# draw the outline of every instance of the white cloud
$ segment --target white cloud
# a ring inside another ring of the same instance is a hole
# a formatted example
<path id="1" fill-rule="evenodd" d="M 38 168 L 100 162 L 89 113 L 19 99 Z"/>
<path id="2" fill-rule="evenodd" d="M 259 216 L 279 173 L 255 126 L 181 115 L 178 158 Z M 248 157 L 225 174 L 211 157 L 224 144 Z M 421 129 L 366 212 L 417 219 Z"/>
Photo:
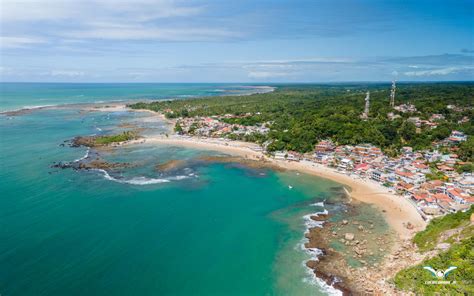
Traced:
<path id="1" fill-rule="evenodd" d="M 45 39 L 36 37 L 16 36 L 0 36 L 0 47 L 3 48 L 22 48 L 37 44 L 45 43 L 47 42 Z"/>
<path id="2" fill-rule="evenodd" d="M 291 76 L 291 73 L 287 72 L 283 72 L 265 71 L 251 71 L 248 73 L 248 77 L 254 79 L 264 79 L 273 78 L 286 77 Z"/>
<path id="3" fill-rule="evenodd" d="M 74 30 L 62 33 L 61 34 L 63 37 L 79 39 L 92 39 L 115 40 L 145 40 L 168 41 L 196 41 L 211 40 L 234 37 L 239 37 L 238 33 L 231 32 L 224 29 L 204 28 L 167 28 L 147 27 L 139 25 L 128 25 L 109 23 L 92 23 L 88 28 L 80 30 Z"/>
<path id="4" fill-rule="evenodd" d="M 445 67 L 447 68 L 436 69 L 413 71 L 404 72 L 404 75 L 409 76 L 415 77 L 426 76 L 442 76 L 451 74 L 456 73 L 463 69 L 464 68 L 458 67 Z"/>
<path id="5" fill-rule="evenodd" d="M 85 75 L 85 72 L 81 71 L 73 70 L 53 70 L 44 74 L 49 75 L 55 77 L 67 77 L 72 78 L 77 77 L 81 77 Z"/>
<path id="6" fill-rule="evenodd" d="M 1 9 L 2 22 L 27 22 L 68 20 L 74 16 L 76 22 L 81 22 L 86 20 L 129 19 L 135 21 L 145 21 L 159 18 L 176 17 L 184 17 L 197 14 L 202 11 L 202 7 L 194 6 L 177 5 L 175 1 L 169 0 L 136 0 L 132 1 L 114 0 L 83 0 L 81 1 L 73 0 L 2 0 L 2 11 Z"/>
<path id="7" fill-rule="evenodd" d="M 239 32 L 231 32 L 226 29 L 191 23 L 191 16 L 202 14 L 204 10 L 203 6 L 192 4 L 184 4 L 179 1 L 167 0 L 137 0 L 133 1 L 115 0 L 1 0 L 0 25 L 14 35 L 20 36 L 32 32 L 44 39 L 48 39 L 52 44 L 61 43 L 63 38 L 69 38 L 69 44 L 77 43 L 91 39 L 118 40 L 189 41 L 210 41 L 240 36 Z M 38 44 L 31 38 L 11 39 L 4 41 L 6 47 L 24 47 Z"/>

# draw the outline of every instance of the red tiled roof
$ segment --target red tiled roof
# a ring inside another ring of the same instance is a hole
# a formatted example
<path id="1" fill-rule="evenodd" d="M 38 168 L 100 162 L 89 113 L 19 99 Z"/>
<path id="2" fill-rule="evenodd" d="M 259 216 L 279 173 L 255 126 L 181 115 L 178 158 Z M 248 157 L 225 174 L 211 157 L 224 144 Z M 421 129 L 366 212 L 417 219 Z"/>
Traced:
<path id="1" fill-rule="evenodd" d="M 369 169 L 369 165 L 366 163 L 362 163 L 355 166 L 356 171 L 357 170 L 365 170 Z"/>
<path id="2" fill-rule="evenodd" d="M 444 201 L 448 202 L 452 201 L 446 194 L 438 193 L 436 194 L 434 194 L 434 198 L 438 201 Z"/>
<path id="3" fill-rule="evenodd" d="M 413 177 L 414 175 L 414 174 L 410 172 L 406 172 L 397 170 L 396 173 L 398 175 L 406 177 Z"/>
<path id="4" fill-rule="evenodd" d="M 415 167 L 419 169 L 424 169 L 428 168 L 428 166 L 424 164 L 419 163 L 415 163 L 414 166 Z"/>
<path id="5" fill-rule="evenodd" d="M 413 188 L 414 186 L 413 184 L 409 184 L 404 182 L 399 182 L 397 187 L 407 190 L 409 190 Z"/>

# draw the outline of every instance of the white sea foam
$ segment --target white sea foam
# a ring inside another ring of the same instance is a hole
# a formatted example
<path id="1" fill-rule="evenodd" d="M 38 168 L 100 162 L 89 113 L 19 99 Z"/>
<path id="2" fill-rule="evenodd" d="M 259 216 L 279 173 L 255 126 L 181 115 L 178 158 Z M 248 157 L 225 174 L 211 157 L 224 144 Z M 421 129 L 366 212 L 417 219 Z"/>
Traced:
<path id="1" fill-rule="evenodd" d="M 165 183 L 170 182 L 170 180 L 164 179 L 146 178 L 141 176 L 142 177 L 135 177 L 131 179 L 127 180 L 118 180 L 119 182 L 124 183 L 135 185 L 145 185 L 154 184 Z"/>
<path id="2" fill-rule="evenodd" d="M 188 176 L 181 175 L 165 178 L 150 178 L 142 176 L 135 177 L 128 179 L 119 179 L 112 176 L 105 170 L 101 169 L 95 169 L 93 170 L 98 171 L 103 174 L 105 179 L 119 183 L 125 184 L 138 185 L 147 185 L 164 183 L 168 183 L 172 181 L 177 181 L 189 178 Z"/>
<path id="3" fill-rule="evenodd" d="M 7 113 L 17 112 L 29 110 L 34 110 L 48 108 L 55 107 L 59 105 L 49 104 L 47 105 L 42 105 L 24 106 L 22 107 L 17 109 L 7 110 L 0 110 L 0 114 Z"/>
<path id="4" fill-rule="evenodd" d="M 328 213 L 328 212 L 325 208 L 323 211 L 319 212 L 312 213 L 307 215 L 303 216 L 304 222 L 307 229 L 306 233 L 310 228 L 314 228 L 317 227 L 322 228 L 324 223 L 324 221 L 316 221 L 312 219 L 311 220 L 311 216 L 327 215 Z"/>
<path id="5" fill-rule="evenodd" d="M 171 177 L 168 179 L 173 180 L 182 180 L 188 178 L 188 176 L 180 175 L 178 176 Z"/>
<path id="6" fill-rule="evenodd" d="M 48 105 L 38 105 L 28 106 L 24 106 L 18 110 L 26 110 L 39 109 L 43 108 L 54 107 L 58 105 L 50 104 L 46 104 Z"/>
<path id="7" fill-rule="evenodd" d="M 341 291 L 328 284 L 324 281 L 316 276 L 313 270 L 305 265 L 308 260 L 314 260 L 319 261 L 319 257 L 323 255 L 323 251 L 317 248 L 306 248 L 305 245 L 310 240 L 304 236 L 297 246 L 310 257 L 310 258 L 302 262 L 302 264 L 307 272 L 308 276 L 303 279 L 303 281 L 316 286 L 320 288 L 324 292 L 329 295 L 342 295 Z M 310 216 L 327 215 L 328 211 L 325 209 L 322 211 L 313 213 L 303 216 L 304 223 L 306 227 L 305 234 L 309 232 L 309 229 L 317 227 L 323 228 L 324 221 L 314 221 Z M 313 203 L 312 206 L 324 207 L 324 202 Z"/>
<path id="8" fill-rule="evenodd" d="M 310 214 L 303 216 L 304 222 L 305 220 L 305 225 L 308 230 L 311 228 L 313 228 L 317 227 L 322 228 L 324 223 L 324 221 L 316 221 L 312 219 L 311 220 L 311 216 L 314 216 L 314 214 Z"/>
<path id="9" fill-rule="evenodd" d="M 308 277 L 303 278 L 303 282 L 305 282 L 318 287 L 324 292 L 328 295 L 340 296 L 344 294 L 339 290 L 329 285 L 321 279 L 317 277 L 311 269 L 306 266 L 305 262 L 304 261 L 304 266 L 305 266 Z"/>
<path id="10" fill-rule="evenodd" d="M 324 207 L 324 200 L 323 202 L 319 202 L 311 204 L 311 206 L 316 206 L 325 208 Z"/>
<path id="11" fill-rule="evenodd" d="M 89 156 L 90 148 L 87 148 L 86 154 L 82 157 L 75 160 L 72 162 L 78 162 L 85 159 Z"/>
<path id="12" fill-rule="evenodd" d="M 314 285 L 320 288 L 321 290 L 329 295 L 342 295 L 341 291 L 329 285 L 324 281 L 316 276 L 313 270 L 306 265 L 307 259 L 301 263 L 305 269 L 305 270 L 308 275 L 307 277 L 303 278 L 303 282 L 310 283 L 308 284 Z M 301 242 L 298 244 L 299 248 L 311 257 L 307 260 L 314 260 L 319 261 L 319 257 L 324 254 L 321 249 L 315 248 L 305 248 L 305 243 L 309 241 L 307 238 L 303 238 Z"/>

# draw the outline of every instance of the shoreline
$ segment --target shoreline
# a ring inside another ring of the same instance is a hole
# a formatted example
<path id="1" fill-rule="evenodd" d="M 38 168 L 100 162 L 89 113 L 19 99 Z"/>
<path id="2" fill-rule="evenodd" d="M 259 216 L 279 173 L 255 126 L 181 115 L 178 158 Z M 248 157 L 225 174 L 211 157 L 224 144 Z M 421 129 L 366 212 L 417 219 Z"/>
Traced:
<path id="1" fill-rule="evenodd" d="M 398 196 L 376 183 L 371 181 L 358 178 L 354 178 L 331 168 L 305 161 L 295 162 L 284 160 L 277 160 L 268 157 L 258 150 L 260 146 L 256 144 L 252 143 L 211 138 L 183 137 L 182 136 L 170 135 L 169 137 L 161 136 L 146 137 L 142 139 L 129 142 L 128 144 L 141 143 L 177 145 L 192 148 L 198 148 L 223 152 L 248 159 L 258 161 L 264 161 L 269 164 L 291 171 L 298 171 L 337 182 L 350 188 L 350 197 L 362 202 L 366 202 L 375 206 L 381 210 L 391 228 L 395 230 L 401 239 L 411 238 L 414 233 L 421 230 L 426 226 L 426 222 L 422 218 L 416 209 L 408 200 L 401 196 Z M 413 225 L 413 229 L 408 229 L 405 224 L 409 222 Z"/>

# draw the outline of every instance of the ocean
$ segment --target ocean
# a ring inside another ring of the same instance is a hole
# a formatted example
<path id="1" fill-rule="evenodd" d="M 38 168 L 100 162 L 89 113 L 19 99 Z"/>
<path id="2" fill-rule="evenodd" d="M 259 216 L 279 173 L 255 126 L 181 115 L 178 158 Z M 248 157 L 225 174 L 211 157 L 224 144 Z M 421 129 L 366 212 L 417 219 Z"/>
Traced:
<path id="1" fill-rule="evenodd" d="M 0 116 L 0 295 L 324 295 L 335 292 L 321 284 L 303 264 L 312 256 L 302 246 L 309 221 L 304 218 L 308 214 L 332 209 L 324 203 L 340 197 L 340 185 L 331 181 L 302 174 L 251 168 L 235 163 L 216 163 L 205 161 L 205 157 L 222 153 L 173 146 L 141 144 L 103 151 L 94 156 L 112 162 L 127 163 L 131 166 L 106 170 L 77 170 L 54 168 L 54 164 L 78 160 L 93 152 L 85 148 L 71 148 L 67 141 L 79 135 L 105 134 L 119 131 L 129 124 L 144 124 L 146 132 L 163 132 L 167 127 L 163 124 L 146 125 L 149 114 L 133 112 L 85 112 L 75 105 L 69 108 L 53 109 L 40 109 L 14 116 L 4 114 Z M 190 84 L 1 84 L 1 110 L 14 110 L 30 106 L 56 105 L 127 100 L 177 98 L 228 93 L 244 94 L 255 90 L 246 85 Z M 180 160 L 184 165 L 168 171 L 157 170 L 156 166 L 170 160 Z"/>

